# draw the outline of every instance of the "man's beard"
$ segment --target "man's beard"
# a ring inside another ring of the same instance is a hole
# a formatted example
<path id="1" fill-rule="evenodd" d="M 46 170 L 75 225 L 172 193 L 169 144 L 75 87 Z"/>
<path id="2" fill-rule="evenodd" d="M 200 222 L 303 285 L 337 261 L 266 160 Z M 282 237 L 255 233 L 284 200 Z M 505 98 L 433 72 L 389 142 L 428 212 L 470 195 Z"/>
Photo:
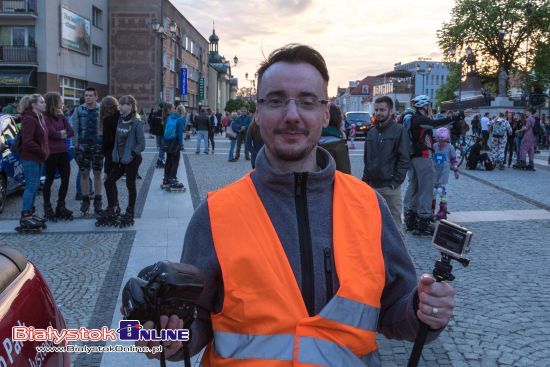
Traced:
<path id="1" fill-rule="evenodd" d="M 311 144 L 304 146 L 301 150 L 297 151 L 290 151 L 275 147 L 273 153 L 276 158 L 283 161 L 287 161 L 294 162 L 303 159 L 308 156 L 317 144 L 313 141 Z M 310 132 L 304 129 L 276 129 L 273 134 L 281 134 L 287 131 L 299 131 L 308 137 Z"/>

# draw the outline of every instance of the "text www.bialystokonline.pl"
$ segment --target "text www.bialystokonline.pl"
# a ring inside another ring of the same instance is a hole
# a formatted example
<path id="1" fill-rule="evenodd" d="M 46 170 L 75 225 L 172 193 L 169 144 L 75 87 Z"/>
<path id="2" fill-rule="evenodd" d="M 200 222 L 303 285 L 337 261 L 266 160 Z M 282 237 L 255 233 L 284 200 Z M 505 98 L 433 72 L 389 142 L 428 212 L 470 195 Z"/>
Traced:
<path id="1" fill-rule="evenodd" d="M 37 353 L 84 353 L 88 354 L 93 353 L 113 353 L 111 352 L 120 353 L 149 353 L 154 354 L 161 353 L 163 348 L 162 346 L 155 346 L 151 347 L 130 345 L 108 345 L 104 346 L 86 345 L 72 345 L 71 344 L 64 346 L 37 346 L 36 349 Z"/>

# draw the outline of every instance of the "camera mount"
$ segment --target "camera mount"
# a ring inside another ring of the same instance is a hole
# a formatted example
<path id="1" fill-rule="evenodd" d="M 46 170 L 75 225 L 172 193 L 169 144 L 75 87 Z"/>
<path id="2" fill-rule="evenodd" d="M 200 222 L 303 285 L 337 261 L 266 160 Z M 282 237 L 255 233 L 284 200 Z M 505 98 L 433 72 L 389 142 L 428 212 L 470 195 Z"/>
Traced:
<path id="1" fill-rule="evenodd" d="M 432 274 L 437 282 L 452 281 L 456 278 L 452 273 L 453 268 L 450 260 L 456 260 L 464 267 L 468 267 L 470 260 L 464 256 L 469 252 L 470 242 L 473 234 L 465 228 L 445 220 L 442 220 L 438 222 L 433 238 L 433 246 L 440 251 L 441 258 L 436 261 Z M 427 336 L 430 327 L 421 321 L 420 326 L 418 331 L 407 367 L 417 367 Z"/>

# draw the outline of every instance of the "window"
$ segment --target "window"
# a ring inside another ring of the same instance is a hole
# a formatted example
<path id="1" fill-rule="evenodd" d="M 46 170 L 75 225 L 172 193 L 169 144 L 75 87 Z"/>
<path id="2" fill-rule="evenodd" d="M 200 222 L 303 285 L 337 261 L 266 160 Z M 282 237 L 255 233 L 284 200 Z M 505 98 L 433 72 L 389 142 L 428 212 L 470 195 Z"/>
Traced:
<path id="1" fill-rule="evenodd" d="M 171 71 L 175 71 L 175 59 L 174 55 L 171 55 L 170 60 L 170 69 Z"/>
<path id="2" fill-rule="evenodd" d="M 193 55 L 194 53 L 194 43 L 191 39 L 190 46 L 190 51 Z"/>
<path id="3" fill-rule="evenodd" d="M 370 94 L 369 91 L 369 85 L 363 85 L 362 88 L 362 94 L 368 94 L 366 95 Z"/>
<path id="4" fill-rule="evenodd" d="M 92 6 L 92 25 L 96 27 L 102 29 L 102 10 L 99 9 L 94 6 Z"/>
<path id="5" fill-rule="evenodd" d="M 189 50 L 189 39 L 186 35 L 185 40 L 185 49 L 188 50 Z"/>
<path id="6" fill-rule="evenodd" d="M 92 51 L 92 61 L 94 65 L 97 65 L 102 66 L 103 64 L 102 60 L 103 60 L 102 52 L 102 48 L 98 46 L 94 45 L 93 44 Z"/>
<path id="7" fill-rule="evenodd" d="M 62 77 L 60 86 L 61 90 L 61 94 L 63 98 L 65 106 L 70 109 L 74 106 L 77 106 L 79 103 L 79 99 L 84 96 L 84 89 L 86 88 L 86 84 L 84 81 L 70 78 L 66 77 Z"/>

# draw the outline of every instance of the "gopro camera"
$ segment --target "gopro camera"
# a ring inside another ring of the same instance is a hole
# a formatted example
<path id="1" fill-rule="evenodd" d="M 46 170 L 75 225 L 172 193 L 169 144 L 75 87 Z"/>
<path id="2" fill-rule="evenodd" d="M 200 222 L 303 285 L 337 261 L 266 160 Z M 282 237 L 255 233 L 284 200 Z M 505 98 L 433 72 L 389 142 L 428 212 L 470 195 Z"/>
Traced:
<path id="1" fill-rule="evenodd" d="M 472 232 L 465 228 L 449 221 L 443 219 L 443 220 L 438 221 L 432 240 L 434 247 L 444 254 L 458 261 L 468 261 L 467 256 L 470 249 L 470 244 L 472 237 Z"/>

